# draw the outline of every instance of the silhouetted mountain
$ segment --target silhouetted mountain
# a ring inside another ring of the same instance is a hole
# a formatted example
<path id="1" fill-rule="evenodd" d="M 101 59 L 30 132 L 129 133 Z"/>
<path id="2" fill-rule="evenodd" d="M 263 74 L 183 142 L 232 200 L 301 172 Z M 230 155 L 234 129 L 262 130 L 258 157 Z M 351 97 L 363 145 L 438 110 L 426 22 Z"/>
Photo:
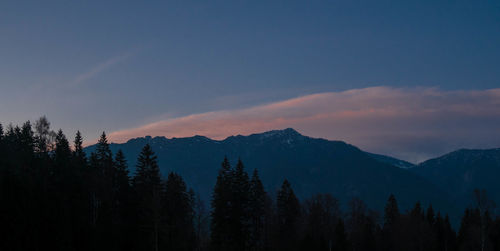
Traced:
<path id="1" fill-rule="evenodd" d="M 190 186 L 200 193 L 205 200 L 209 199 L 216 179 L 217 172 L 225 155 L 234 165 L 239 157 L 243 160 L 248 171 L 257 168 L 268 191 L 273 194 L 285 178 L 289 180 L 300 199 L 319 192 L 323 193 L 328 192 L 339 198 L 344 205 L 353 197 L 362 198 L 370 207 L 381 210 L 391 193 L 395 194 L 403 209 L 410 208 L 418 199 L 424 204 L 432 202 L 435 207 L 444 207 L 448 212 L 450 208 L 440 190 L 428 181 L 408 171 L 375 159 L 356 147 L 340 141 L 332 141 L 304 136 L 293 129 L 284 129 L 246 136 L 232 136 L 220 141 L 200 136 L 185 138 L 147 137 L 132 139 L 123 144 L 111 144 L 112 152 L 122 149 L 132 168 L 142 147 L 148 142 L 158 156 L 159 163 L 164 177 L 170 171 L 175 171 L 182 175 Z M 87 152 L 93 151 L 95 146 L 86 147 Z"/>
<path id="2" fill-rule="evenodd" d="M 500 202 L 500 147 L 499 149 L 477 150 L 470 150 L 464 149 L 452 152 L 440 157 L 426 161 L 410 169 L 410 170 L 434 183 L 436 185 L 449 194 L 450 198 L 460 205 L 464 206 L 471 202 L 474 189 L 486 189 L 489 197 L 497 202 Z"/>
<path id="3" fill-rule="evenodd" d="M 411 168 L 415 166 L 415 164 L 389 156 L 365 152 L 367 154 L 371 157 L 378 161 L 392 165 L 400 168 L 407 169 Z"/>

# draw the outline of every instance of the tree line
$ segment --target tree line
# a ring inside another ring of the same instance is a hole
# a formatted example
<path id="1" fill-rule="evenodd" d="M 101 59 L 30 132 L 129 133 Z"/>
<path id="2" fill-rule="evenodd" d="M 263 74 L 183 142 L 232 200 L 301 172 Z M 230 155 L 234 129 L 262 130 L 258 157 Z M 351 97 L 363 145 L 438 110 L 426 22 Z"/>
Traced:
<path id="1" fill-rule="evenodd" d="M 150 145 L 145 145 L 137 158 L 135 173 L 131 174 L 123 152 L 112 153 L 105 132 L 101 136 L 94 151 L 88 157 L 83 150 L 83 137 L 78 131 L 71 145 L 61 130 L 53 132 L 46 118 L 42 117 L 32 125 L 29 121 L 20 126 L 0 127 L 0 250 L 241 250 L 437 250 L 500 250 L 500 217 L 492 215 L 494 206 L 483 191 L 475 191 L 475 205 L 465 210 L 457 232 L 452 228 L 448 215 L 435 212 L 431 206 L 424 208 L 418 201 L 411 210 L 400 212 L 396 198 L 391 195 L 382 214 L 369 209 L 361 199 L 353 198 L 343 210 L 338 200 L 329 194 L 317 194 L 302 201 L 297 198 L 289 181 L 285 179 L 273 198 L 265 189 L 255 168 L 249 175 L 241 159 L 233 167 L 226 157 L 222 162 L 208 207 L 193 190 L 188 188 L 182 177 L 173 171 L 163 178 L 155 154 Z"/>

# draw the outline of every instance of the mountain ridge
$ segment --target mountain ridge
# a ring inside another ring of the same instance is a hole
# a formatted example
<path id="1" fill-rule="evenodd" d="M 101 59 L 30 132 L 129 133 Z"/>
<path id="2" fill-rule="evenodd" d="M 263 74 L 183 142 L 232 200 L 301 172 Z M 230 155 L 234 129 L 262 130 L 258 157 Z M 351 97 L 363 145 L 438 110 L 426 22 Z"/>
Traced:
<path id="1" fill-rule="evenodd" d="M 249 173 L 254 169 L 258 169 L 262 180 L 268 192 L 273 195 L 285 177 L 291 182 L 297 195 L 303 199 L 317 193 L 331 193 L 345 205 L 351 198 L 358 197 L 362 199 L 372 208 L 382 211 L 389 194 L 394 193 L 400 202 L 402 209 L 409 209 L 416 201 L 420 201 L 425 205 L 431 203 L 446 210 L 452 206 L 440 197 L 442 193 L 436 186 L 411 172 L 374 159 L 357 147 L 342 141 L 335 141 L 305 136 L 291 128 L 276 130 L 245 136 L 241 135 L 231 136 L 223 140 L 215 140 L 202 136 L 179 138 L 154 137 L 150 136 L 135 138 L 121 144 L 110 143 L 110 147 L 114 153 L 120 148 L 124 152 L 133 175 L 135 160 L 144 144 L 149 144 L 157 154 L 163 176 L 173 171 L 182 175 L 188 184 L 198 192 L 205 201 L 209 200 L 220 164 L 226 155 L 233 165 L 240 157 Z M 84 149 L 88 153 L 96 149 L 94 145 Z"/>
<path id="2" fill-rule="evenodd" d="M 493 148 L 491 149 L 460 149 L 449 153 L 442 156 L 425 161 L 414 167 L 409 169 L 411 171 L 435 184 L 448 194 L 451 200 L 463 207 L 471 205 L 473 189 L 485 189 L 493 201 L 500 202 L 500 184 L 498 180 L 500 177 L 500 148 Z"/>

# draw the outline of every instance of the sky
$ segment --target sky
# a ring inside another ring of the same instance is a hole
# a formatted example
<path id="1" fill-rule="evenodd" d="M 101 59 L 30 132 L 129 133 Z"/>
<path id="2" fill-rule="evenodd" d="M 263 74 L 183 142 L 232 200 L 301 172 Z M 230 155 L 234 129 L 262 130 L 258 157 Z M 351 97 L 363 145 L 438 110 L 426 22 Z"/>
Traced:
<path id="1" fill-rule="evenodd" d="M 368 151 L 385 154 L 417 162 L 461 148 L 500 148 L 500 1 L 243 1 L 0 1 L 0 122 L 17 124 L 46 115 L 55 129 L 61 128 L 71 139 L 76 130 L 81 130 L 89 145 L 105 130 L 115 143 L 146 135 L 176 137 L 204 135 L 220 140 L 234 134 L 246 134 L 291 127 L 306 135 L 348 142 Z"/>

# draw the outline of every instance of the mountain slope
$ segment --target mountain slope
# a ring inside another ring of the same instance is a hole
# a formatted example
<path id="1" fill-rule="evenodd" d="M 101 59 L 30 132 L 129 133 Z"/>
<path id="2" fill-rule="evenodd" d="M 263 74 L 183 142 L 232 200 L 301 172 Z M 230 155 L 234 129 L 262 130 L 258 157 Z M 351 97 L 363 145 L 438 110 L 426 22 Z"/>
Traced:
<path id="1" fill-rule="evenodd" d="M 232 136 L 219 142 L 202 136 L 168 139 L 164 137 L 149 137 L 132 139 L 123 144 L 112 144 L 111 149 L 115 152 L 122 148 L 132 167 L 142 147 L 148 142 L 157 154 L 163 175 L 167 175 L 168 171 L 175 171 L 181 174 L 189 184 L 207 200 L 210 196 L 221 161 L 226 155 L 233 164 L 241 157 L 249 173 L 255 168 L 259 170 L 261 177 L 269 192 L 273 195 L 285 177 L 290 180 L 298 196 L 304 198 L 318 192 L 324 193 L 328 192 L 339 198 L 345 206 L 351 197 L 360 197 L 371 207 L 381 211 L 390 193 L 395 194 L 403 209 L 410 207 L 419 199 L 424 205 L 431 202 L 438 208 L 450 208 L 439 189 L 424 179 L 408 171 L 374 159 L 358 148 L 340 141 L 331 141 L 306 137 L 291 129 L 284 129 L 246 136 Z M 90 146 L 86 151 L 93 151 L 96 146 Z"/>
<path id="2" fill-rule="evenodd" d="M 415 164 L 402 160 L 395 158 L 389 156 L 365 152 L 367 154 L 371 157 L 378 161 L 395 166 L 400 168 L 407 169 L 414 167 L 415 167 Z"/>
<path id="3" fill-rule="evenodd" d="M 464 149 L 453 152 L 437 158 L 426 161 L 409 170 L 429 180 L 448 193 L 453 200 L 460 205 L 465 206 L 471 202 L 474 189 L 486 189 L 490 198 L 497 202 L 500 202 L 500 147 L 499 149 L 477 150 L 470 150 Z"/>

